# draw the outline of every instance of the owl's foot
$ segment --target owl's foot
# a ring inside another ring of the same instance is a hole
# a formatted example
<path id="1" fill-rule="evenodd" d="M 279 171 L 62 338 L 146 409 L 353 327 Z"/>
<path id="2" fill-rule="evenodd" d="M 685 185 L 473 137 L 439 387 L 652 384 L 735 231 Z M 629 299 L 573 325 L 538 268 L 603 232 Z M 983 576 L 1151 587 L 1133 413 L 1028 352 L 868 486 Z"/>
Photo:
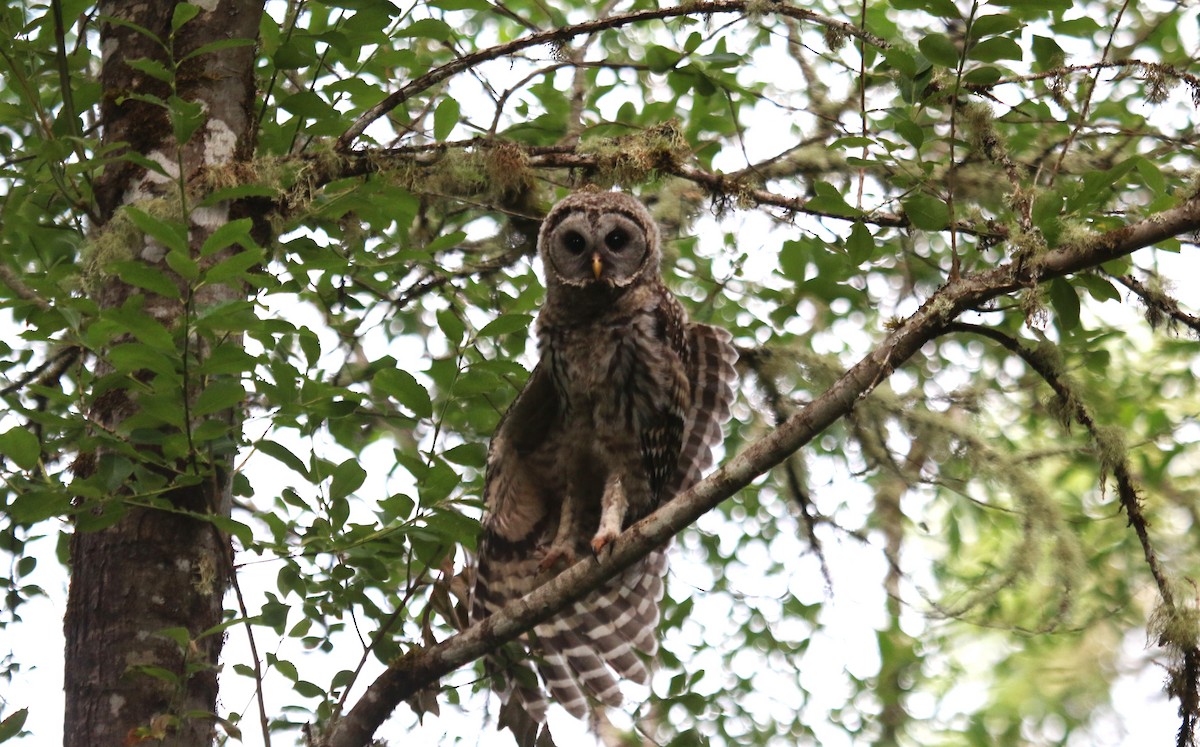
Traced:
<path id="1" fill-rule="evenodd" d="M 602 557 L 602 554 L 605 549 L 610 547 L 611 543 L 619 536 L 619 532 L 611 530 L 602 530 L 595 535 L 591 541 L 591 545 L 594 555 L 598 558 Z"/>
<path id="2" fill-rule="evenodd" d="M 573 564 L 575 560 L 575 553 L 570 547 L 564 544 L 555 543 L 546 549 L 543 557 L 538 566 L 540 571 L 545 571 L 553 567 L 560 561 L 564 561 L 564 565 L 568 566 Z"/>

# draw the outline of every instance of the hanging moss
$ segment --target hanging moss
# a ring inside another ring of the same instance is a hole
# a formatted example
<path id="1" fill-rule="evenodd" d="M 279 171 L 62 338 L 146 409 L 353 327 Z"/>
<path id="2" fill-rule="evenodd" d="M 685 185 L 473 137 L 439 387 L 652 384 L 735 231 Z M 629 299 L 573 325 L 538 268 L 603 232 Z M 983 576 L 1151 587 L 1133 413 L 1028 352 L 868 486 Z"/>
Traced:
<path id="1" fill-rule="evenodd" d="M 633 135 L 609 139 L 586 141 L 580 145 L 579 152 L 592 155 L 595 161 L 594 170 L 589 180 L 598 186 L 605 187 L 646 183 L 677 169 L 690 154 L 690 148 L 678 121 L 673 119 Z"/>

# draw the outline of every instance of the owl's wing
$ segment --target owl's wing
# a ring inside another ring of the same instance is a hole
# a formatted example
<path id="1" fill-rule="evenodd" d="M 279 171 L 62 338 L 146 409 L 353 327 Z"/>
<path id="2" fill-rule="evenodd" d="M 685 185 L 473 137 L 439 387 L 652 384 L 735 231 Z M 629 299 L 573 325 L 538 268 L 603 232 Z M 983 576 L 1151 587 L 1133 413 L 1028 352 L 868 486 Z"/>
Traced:
<path id="1" fill-rule="evenodd" d="M 547 369 L 540 363 L 530 375 L 524 387 L 502 418 L 489 444 L 484 490 L 485 513 L 483 524 L 485 540 L 494 535 L 502 542 L 510 544 L 535 539 L 542 523 L 549 518 L 548 502 L 559 498 L 551 493 L 545 479 L 553 475 L 552 435 L 559 423 L 559 398 Z"/>
<path id="2" fill-rule="evenodd" d="M 688 378 L 691 385 L 691 401 L 684 423 L 678 461 L 673 475 L 667 484 L 664 497 L 669 498 L 695 484 L 713 463 L 712 449 L 722 441 L 722 424 L 728 421 L 731 415 L 730 409 L 738 376 L 734 367 L 739 355 L 732 343 L 732 335 L 724 329 L 705 324 L 693 323 L 688 325 L 687 332 L 692 353 L 688 362 Z"/>
<path id="3" fill-rule="evenodd" d="M 553 536 L 562 489 L 554 467 L 553 438 L 559 419 L 559 399 L 546 369 L 540 363 L 499 423 L 489 445 L 484 488 L 485 508 L 469 607 L 471 623 L 482 620 L 539 585 L 539 560 L 535 555 L 538 546 Z M 533 718 L 543 721 L 546 704 L 532 670 L 524 663 L 525 653 L 508 651 L 489 657 L 484 667 L 495 677 L 494 687 L 506 705 L 514 694 Z"/>

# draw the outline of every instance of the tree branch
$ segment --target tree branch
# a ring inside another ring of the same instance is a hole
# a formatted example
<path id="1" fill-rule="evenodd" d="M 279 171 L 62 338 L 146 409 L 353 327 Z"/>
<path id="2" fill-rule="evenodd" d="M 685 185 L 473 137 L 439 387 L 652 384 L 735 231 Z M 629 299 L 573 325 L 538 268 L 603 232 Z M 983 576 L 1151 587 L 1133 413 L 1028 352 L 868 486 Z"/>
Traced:
<path id="1" fill-rule="evenodd" d="M 336 142 L 335 150 L 346 152 L 370 124 L 386 115 L 411 97 L 436 85 L 447 78 L 475 67 L 484 62 L 507 56 L 528 48 L 544 45 L 560 45 L 575 37 L 646 21 L 666 19 L 675 17 L 724 13 L 746 13 L 762 6 L 753 0 L 718 0 L 711 2 L 693 2 L 662 8 L 627 13 L 593 20 L 537 33 L 459 57 L 411 81 L 362 114 Z M 770 4 L 770 11 L 792 18 L 814 22 L 846 35 L 856 37 L 878 48 L 891 47 L 886 41 L 851 24 L 779 2 Z"/>
<path id="2" fill-rule="evenodd" d="M 1106 275 L 1122 284 L 1141 299 L 1146 307 L 1146 317 L 1151 327 L 1158 328 L 1166 318 L 1171 325 L 1182 324 L 1188 327 L 1195 334 L 1200 335 L 1200 317 L 1185 312 L 1176 300 L 1159 288 L 1140 282 L 1131 275 L 1120 276 L 1110 274 Z"/>
<path id="3" fill-rule="evenodd" d="M 429 648 L 413 650 L 382 673 L 348 714 L 333 726 L 323 743 L 327 747 L 361 747 L 369 743 L 373 734 L 399 703 L 426 686 L 532 628 L 604 583 L 795 452 L 848 412 L 920 348 L 946 330 L 960 313 L 1010 292 L 1109 261 L 1178 234 L 1200 229 L 1200 196 L 1138 222 L 1025 260 L 953 280 L 938 290 L 914 314 L 895 327 L 879 345 L 845 373 L 828 390 L 700 482 L 630 528 L 613 544 L 611 554 L 599 562 L 587 558 L 492 616 Z"/>

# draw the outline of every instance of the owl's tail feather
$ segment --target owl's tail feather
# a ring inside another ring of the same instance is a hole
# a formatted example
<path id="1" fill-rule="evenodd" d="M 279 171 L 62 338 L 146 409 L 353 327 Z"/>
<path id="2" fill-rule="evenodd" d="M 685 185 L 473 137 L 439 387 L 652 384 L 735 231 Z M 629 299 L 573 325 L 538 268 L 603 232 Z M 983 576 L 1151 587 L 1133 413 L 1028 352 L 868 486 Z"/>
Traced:
<path id="1" fill-rule="evenodd" d="M 543 722 L 548 705 L 538 683 L 536 673 L 525 663 L 514 663 L 508 670 L 508 678 L 498 678 L 496 690 L 503 705 L 507 706 L 513 700 L 518 701 L 530 718 L 537 722 Z"/>
<path id="2" fill-rule="evenodd" d="M 575 717 L 587 717 L 589 699 L 613 708 L 623 702 L 618 679 L 628 679 L 644 685 L 649 679 L 649 672 L 639 655 L 652 656 L 657 650 L 658 603 L 663 593 L 662 578 L 668 564 L 665 550 L 657 550 L 563 613 L 536 628 L 541 656 L 539 669 L 552 698 Z"/>

